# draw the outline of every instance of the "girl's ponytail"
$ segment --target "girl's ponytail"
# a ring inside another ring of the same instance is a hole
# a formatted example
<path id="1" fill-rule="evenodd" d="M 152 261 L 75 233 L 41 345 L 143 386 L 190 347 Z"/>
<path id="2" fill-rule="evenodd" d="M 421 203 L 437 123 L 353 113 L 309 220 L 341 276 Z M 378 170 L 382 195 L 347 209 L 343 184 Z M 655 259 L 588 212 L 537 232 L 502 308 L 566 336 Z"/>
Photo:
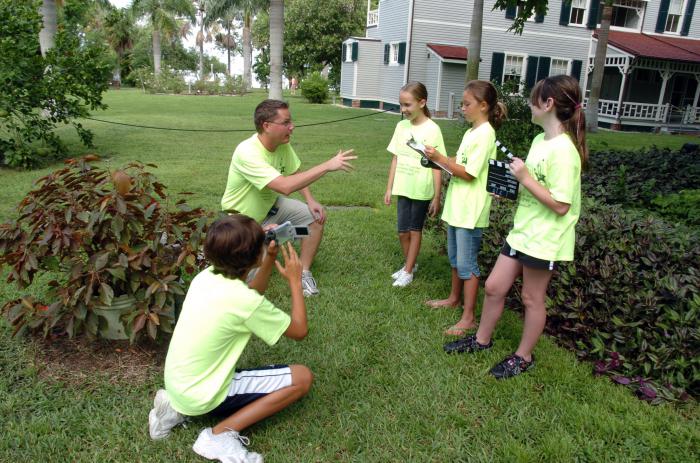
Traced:
<path id="1" fill-rule="evenodd" d="M 488 118 L 489 122 L 494 129 L 498 129 L 507 117 L 507 109 L 505 105 L 499 101 L 497 91 L 491 82 L 480 80 L 472 80 L 467 83 L 464 90 L 469 91 L 478 102 L 485 102 L 488 107 Z"/>
<path id="2" fill-rule="evenodd" d="M 582 100 L 579 82 L 571 76 L 562 75 L 548 77 L 538 82 L 532 90 L 530 100 L 532 105 L 538 105 L 549 98 L 553 99 L 557 118 L 571 138 L 579 153 L 582 168 L 585 168 L 588 161 L 588 151 L 586 143 L 586 125 L 585 114 L 581 104 Z"/>

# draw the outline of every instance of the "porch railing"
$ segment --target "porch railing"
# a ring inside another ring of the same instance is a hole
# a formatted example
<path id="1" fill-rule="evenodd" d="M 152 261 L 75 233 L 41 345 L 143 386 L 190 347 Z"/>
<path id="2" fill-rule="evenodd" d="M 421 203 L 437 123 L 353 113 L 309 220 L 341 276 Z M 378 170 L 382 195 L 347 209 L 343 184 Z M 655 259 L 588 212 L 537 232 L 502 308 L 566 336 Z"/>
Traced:
<path id="1" fill-rule="evenodd" d="M 622 102 L 622 113 L 619 115 L 623 118 L 646 121 L 656 121 L 665 122 L 668 116 L 670 105 L 665 103 L 661 105 L 649 103 Z M 599 116 L 610 117 L 617 117 L 619 112 L 618 103 L 616 100 L 604 100 L 600 99 L 598 103 L 598 112 Z M 584 101 L 584 107 L 588 106 L 588 97 Z"/>
<path id="2" fill-rule="evenodd" d="M 367 27 L 376 26 L 378 25 L 378 17 L 379 13 L 378 9 L 376 10 L 369 10 L 367 16 Z"/>

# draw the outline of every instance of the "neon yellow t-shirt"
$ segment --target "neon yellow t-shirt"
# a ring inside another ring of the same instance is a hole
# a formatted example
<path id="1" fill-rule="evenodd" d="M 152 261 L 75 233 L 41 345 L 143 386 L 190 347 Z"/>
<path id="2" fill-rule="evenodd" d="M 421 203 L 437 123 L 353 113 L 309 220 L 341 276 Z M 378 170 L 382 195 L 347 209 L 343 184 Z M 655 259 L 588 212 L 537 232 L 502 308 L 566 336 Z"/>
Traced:
<path id="1" fill-rule="evenodd" d="M 469 182 L 456 176 L 451 177 L 446 196 L 442 219 L 451 226 L 470 229 L 488 227 L 491 203 L 491 197 L 486 190 L 488 167 L 488 159 L 496 159 L 495 132 L 490 123 L 486 122 L 476 128 L 468 130 L 464 135 L 456 156 L 456 163 L 465 167 L 466 172 L 475 178 Z"/>
<path id="2" fill-rule="evenodd" d="M 563 216 L 558 215 L 539 201 L 523 186 L 519 190 L 517 209 L 514 218 L 514 225 L 506 240 L 511 248 L 540 259 L 551 261 L 573 261 L 575 238 L 575 226 L 580 215 L 581 195 L 581 165 L 579 153 L 568 135 L 562 134 L 550 140 L 544 140 L 544 134 L 539 134 L 533 141 L 525 164 L 533 178 L 549 190 L 553 199 L 570 205 L 569 211 Z"/>
<path id="3" fill-rule="evenodd" d="M 289 175 L 295 173 L 300 165 L 300 161 L 289 143 L 281 145 L 273 152 L 268 151 L 262 144 L 256 134 L 238 144 L 233 154 L 229 170 L 226 188 L 221 201 L 222 211 L 236 211 L 252 218 L 258 222 L 263 220 L 278 197 L 278 193 L 267 187 L 270 182 L 281 175 Z"/>
<path id="4" fill-rule="evenodd" d="M 412 125 L 409 120 L 403 120 L 398 123 L 387 149 L 391 153 L 397 157 L 397 161 L 392 190 L 392 195 L 398 195 L 417 200 L 428 200 L 434 197 L 433 169 L 423 167 L 420 163 L 421 155 L 406 145 L 407 141 L 413 137 L 417 142 L 434 147 L 441 153 L 445 152 L 444 143 L 440 128 L 433 120 L 429 119 L 419 125 Z"/>
<path id="5" fill-rule="evenodd" d="M 188 291 L 168 349 L 164 370 L 165 386 L 174 409 L 185 415 L 198 416 L 211 411 L 225 399 L 234 374 L 235 365 L 253 333 L 270 346 L 275 344 L 287 329 L 291 321 L 290 316 L 278 309 L 267 299 L 238 279 L 230 279 L 213 273 L 213 268 L 209 267 L 197 275 L 193 280 Z"/>

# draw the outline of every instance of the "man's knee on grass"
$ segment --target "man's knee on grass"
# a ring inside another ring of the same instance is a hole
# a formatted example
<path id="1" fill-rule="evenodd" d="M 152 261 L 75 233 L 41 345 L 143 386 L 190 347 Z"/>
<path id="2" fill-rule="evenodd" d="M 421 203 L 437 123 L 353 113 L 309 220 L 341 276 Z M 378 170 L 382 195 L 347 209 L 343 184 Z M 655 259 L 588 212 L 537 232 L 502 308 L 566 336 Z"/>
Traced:
<path id="1" fill-rule="evenodd" d="M 314 378 L 314 376 L 312 372 L 307 366 L 303 365 L 296 364 L 290 366 L 292 377 L 292 385 L 299 387 L 303 394 L 303 395 L 307 395 L 311 388 Z"/>

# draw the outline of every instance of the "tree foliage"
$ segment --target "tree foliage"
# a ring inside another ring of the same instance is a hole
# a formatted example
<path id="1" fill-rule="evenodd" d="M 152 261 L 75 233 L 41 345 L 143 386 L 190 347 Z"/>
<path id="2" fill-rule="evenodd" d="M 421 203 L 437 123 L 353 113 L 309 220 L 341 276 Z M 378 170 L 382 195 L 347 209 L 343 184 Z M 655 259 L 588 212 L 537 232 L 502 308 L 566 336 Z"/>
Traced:
<path id="1" fill-rule="evenodd" d="M 54 46 L 43 58 L 39 51 L 39 32 L 42 26 L 42 19 L 39 13 L 39 1 L 19 2 L 9 0 L 0 0 L 0 107 L 0 162 L 5 165 L 29 168 L 50 156 L 62 156 L 67 151 L 53 130 L 60 124 L 72 124 L 85 146 L 92 146 L 92 133 L 73 120 L 87 115 L 89 109 L 103 109 L 102 94 L 107 88 L 111 66 L 107 60 L 107 53 L 104 44 L 81 36 L 79 26 L 66 14 L 59 27 Z"/>
<path id="2" fill-rule="evenodd" d="M 522 34 L 524 28 L 527 20 L 534 15 L 545 15 L 548 10 L 548 0 L 496 0 L 493 9 L 505 10 L 507 7 L 516 8 L 516 15 L 513 23 L 508 30 L 513 31 L 518 34 Z M 562 0 L 569 2 L 572 0 Z"/>
<path id="3" fill-rule="evenodd" d="M 284 51 L 283 55 L 285 75 L 302 77 L 311 71 L 319 71 L 326 65 L 336 68 L 340 67 L 342 41 L 351 36 L 364 35 L 367 2 L 363 0 L 290 0 L 285 3 Z M 259 15 L 253 27 L 253 39 L 258 49 L 269 42 L 269 21 L 267 15 Z M 338 82 L 332 83 L 338 85 L 340 73 L 333 73 Z"/>

